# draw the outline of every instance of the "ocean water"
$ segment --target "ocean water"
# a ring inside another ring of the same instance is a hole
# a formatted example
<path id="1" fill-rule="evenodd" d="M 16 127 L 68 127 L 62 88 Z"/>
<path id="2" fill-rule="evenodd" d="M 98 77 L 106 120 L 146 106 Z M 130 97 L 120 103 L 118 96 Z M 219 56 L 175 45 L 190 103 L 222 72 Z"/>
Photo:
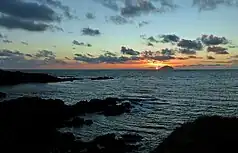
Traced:
<path id="1" fill-rule="evenodd" d="M 37 96 L 45 98 L 61 99 L 69 104 L 73 104 L 81 100 L 89 100 L 95 98 L 118 97 L 128 99 L 134 99 L 133 105 L 134 107 L 131 113 L 113 117 L 107 117 L 100 115 L 87 115 L 86 118 L 93 119 L 93 126 L 85 126 L 82 128 L 72 128 L 67 130 L 73 132 L 79 136 L 84 140 L 90 140 L 100 135 L 113 132 L 119 133 L 134 132 L 138 133 L 144 137 L 140 152 L 148 152 L 157 146 L 171 131 L 182 123 L 192 120 L 201 115 L 213 115 L 238 116 L 238 70 L 179 70 L 168 72 L 163 72 L 150 70 L 33 70 L 27 70 L 31 72 L 37 72 L 48 73 L 56 76 L 63 77 L 67 76 L 81 78 L 86 78 L 83 80 L 79 80 L 72 82 L 67 82 L 43 84 L 27 84 L 8 87 L 1 87 L 0 91 L 8 93 L 10 99 L 22 96 Z M 100 76 L 110 76 L 116 78 L 113 80 L 107 80 L 93 81 L 87 78 Z"/>

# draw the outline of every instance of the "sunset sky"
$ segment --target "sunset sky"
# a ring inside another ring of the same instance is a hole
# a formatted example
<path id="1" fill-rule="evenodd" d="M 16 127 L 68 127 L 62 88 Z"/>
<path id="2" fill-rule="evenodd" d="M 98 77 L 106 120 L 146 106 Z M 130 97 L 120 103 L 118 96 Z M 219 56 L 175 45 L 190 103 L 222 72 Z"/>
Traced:
<path id="1" fill-rule="evenodd" d="M 238 22 L 238 0 L 126 0 L 0 0 L 0 68 L 56 68 L 63 69 L 67 68 L 82 69 L 113 69 L 117 68 L 124 69 L 145 69 L 149 68 L 154 69 L 161 66 L 168 65 L 180 68 L 205 68 L 209 67 L 214 68 L 238 68 L 238 32 L 237 28 Z"/>

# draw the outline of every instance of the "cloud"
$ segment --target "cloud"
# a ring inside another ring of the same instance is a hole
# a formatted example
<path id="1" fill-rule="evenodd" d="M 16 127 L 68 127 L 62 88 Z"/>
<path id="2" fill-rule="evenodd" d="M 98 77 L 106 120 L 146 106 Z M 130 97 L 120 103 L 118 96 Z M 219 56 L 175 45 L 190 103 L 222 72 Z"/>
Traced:
<path id="1" fill-rule="evenodd" d="M 75 55 L 74 59 L 79 62 L 82 63 L 93 63 L 91 64 L 106 63 L 110 64 L 123 63 L 131 60 L 135 60 L 139 58 L 136 57 L 125 57 L 121 56 L 119 57 L 107 55 L 103 54 L 105 55 L 100 55 L 95 57 L 93 56 L 84 55 L 80 54 L 75 54 Z"/>
<path id="2" fill-rule="evenodd" d="M 151 36 L 148 38 L 146 39 L 151 42 L 158 43 L 160 41 L 156 40 L 153 36 Z"/>
<path id="3" fill-rule="evenodd" d="M 180 40 L 178 44 L 177 45 L 177 46 L 188 49 L 201 50 L 203 49 L 203 46 L 201 42 L 196 40 L 189 40 L 184 39 Z"/>
<path id="4" fill-rule="evenodd" d="M 107 8 L 112 9 L 110 10 L 118 11 L 119 9 L 119 7 L 116 1 L 117 0 L 93 0 L 96 2 L 101 4 Z"/>
<path id="5" fill-rule="evenodd" d="M 145 21 L 141 21 L 143 22 L 139 22 L 138 26 L 141 27 L 142 27 L 149 24 L 149 22 Z"/>
<path id="6" fill-rule="evenodd" d="M 238 58 L 238 55 L 233 55 L 235 56 L 231 56 L 231 58 Z"/>
<path id="7" fill-rule="evenodd" d="M 13 51 L 6 49 L 0 49 L 0 57 L 7 57 L 20 56 L 24 56 L 24 54 L 18 51 Z"/>
<path id="8" fill-rule="evenodd" d="M 220 5 L 235 7 L 238 7 L 238 1 L 236 0 L 193 0 L 193 6 L 194 6 L 198 7 L 199 11 L 213 10 L 217 8 Z"/>
<path id="9" fill-rule="evenodd" d="M 196 54 L 196 50 L 185 48 L 180 48 L 179 51 L 179 53 L 188 55 L 192 55 Z"/>
<path id="10" fill-rule="evenodd" d="M 147 46 L 155 46 L 150 42 L 149 43 L 148 41 Z"/>
<path id="11" fill-rule="evenodd" d="M 75 45 L 81 46 L 92 47 L 92 45 L 88 43 L 80 42 L 79 42 L 76 40 L 75 39 L 72 43 Z"/>
<path id="12" fill-rule="evenodd" d="M 0 12 L 6 14 L 16 17 L 22 18 L 23 19 L 27 19 L 41 21 L 52 21 L 59 20 L 59 18 L 55 12 L 50 8 L 45 5 L 41 5 L 37 3 L 21 1 L 22 0 L 1 0 L 0 3 Z"/>
<path id="13" fill-rule="evenodd" d="M 28 45 L 28 43 L 23 41 L 20 42 L 24 45 Z"/>
<path id="14" fill-rule="evenodd" d="M 0 17 L 0 26 L 4 27 L 8 29 L 23 29 L 29 31 L 44 31 L 48 29 L 52 28 L 50 25 L 42 23 L 37 23 L 33 21 L 25 20 L 20 19 L 15 17 L 3 15 L 1 16 Z"/>
<path id="15" fill-rule="evenodd" d="M 202 57 L 198 57 L 193 55 L 189 55 L 191 56 L 188 56 L 188 58 L 193 59 L 202 59 Z"/>
<path id="16" fill-rule="evenodd" d="M 92 36 L 96 36 L 101 35 L 101 33 L 98 29 L 84 28 L 82 30 L 82 34 L 85 35 Z"/>
<path id="17" fill-rule="evenodd" d="M 166 61 L 174 59 L 177 59 L 173 56 L 171 56 L 175 54 L 170 50 L 164 49 L 163 49 L 161 52 L 157 51 L 156 52 L 150 51 L 145 51 L 141 52 L 140 57 L 140 59 L 152 60 L 157 61 Z"/>
<path id="18" fill-rule="evenodd" d="M 9 44 L 10 43 L 14 43 L 10 40 L 4 39 L 3 42 Z"/>
<path id="19" fill-rule="evenodd" d="M 47 50 L 46 50 L 41 50 L 37 52 L 35 56 L 37 58 L 53 58 L 57 56 L 51 51 Z"/>
<path id="20" fill-rule="evenodd" d="M 202 35 L 201 40 L 204 44 L 208 46 L 213 45 L 227 44 L 230 42 L 224 37 L 220 37 L 212 35 Z"/>
<path id="21" fill-rule="evenodd" d="M 85 16 L 87 19 L 95 19 L 97 17 L 92 13 L 86 13 Z"/>
<path id="22" fill-rule="evenodd" d="M 216 54 L 229 54 L 227 50 L 227 48 L 222 47 L 218 46 L 214 46 L 210 47 L 210 45 L 207 49 L 208 52 L 212 52 Z"/>
<path id="23" fill-rule="evenodd" d="M 104 49 L 105 54 L 104 52 L 104 56 L 110 56 L 115 57 L 116 55 L 116 54 L 109 51 L 105 51 Z M 88 56 L 92 56 L 91 57 L 93 56 L 89 54 Z"/>
<path id="24" fill-rule="evenodd" d="M 69 6 L 63 5 L 61 1 L 57 0 L 38 0 L 38 2 L 40 2 L 44 4 L 45 5 L 52 6 L 56 8 L 61 9 L 63 11 L 64 15 L 65 16 L 70 19 L 75 18 L 76 18 L 71 12 Z"/>
<path id="25" fill-rule="evenodd" d="M 207 56 L 207 59 L 212 60 L 216 59 L 212 56 Z"/>
<path id="26" fill-rule="evenodd" d="M 162 38 L 162 42 L 165 43 L 170 43 L 179 42 L 180 40 L 180 39 L 177 35 L 173 34 L 168 34 L 164 35 L 160 35 L 159 37 Z"/>
<path id="27" fill-rule="evenodd" d="M 139 52 L 129 48 L 127 48 L 123 46 L 121 48 L 121 53 L 127 55 L 138 55 L 141 53 Z"/>
<path id="28" fill-rule="evenodd" d="M 121 25 L 131 23 L 130 21 L 129 21 L 125 18 L 119 15 L 114 15 L 116 16 L 110 16 L 108 20 L 114 23 L 114 24 Z"/>
<path id="29" fill-rule="evenodd" d="M 175 54 L 174 50 L 166 48 L 167 49 L 162 49 L 161 52 L 162 55 L 165 56 L 170 56 L 175 55 Z"/>
<path id="30" fill-rule="evenodd" d="M 136 1 L 136 4 L 133 4 L 132 0 L 125 0 L 125 7 L 121 9 L 121 15 L 127 17 L 131 17 L 138 16 L 145 13 L 149 13 L 156 10 L 156 7 L 149 1 L 140 0 Z"/>
<path id="31" fill-rule="evenodd" d="M 46 65 L 53 64 L 67 64 L 62 60 L 57 59 L 54 57 L 56 57 L 54 53 L 53 52 L 44 50 L 45 51 L 39 51 L 38 53 L 34 54 L 25 54 L 19 51 L 14 51 L 6 49 L 0 49 L 0 67 L 9 68 L 35 68 Z"/>
<path id="32" fill-rule="evenodd" d="M 67 57 L 64 58 L 67 60 L 71 60 L 71 58 Z"/>

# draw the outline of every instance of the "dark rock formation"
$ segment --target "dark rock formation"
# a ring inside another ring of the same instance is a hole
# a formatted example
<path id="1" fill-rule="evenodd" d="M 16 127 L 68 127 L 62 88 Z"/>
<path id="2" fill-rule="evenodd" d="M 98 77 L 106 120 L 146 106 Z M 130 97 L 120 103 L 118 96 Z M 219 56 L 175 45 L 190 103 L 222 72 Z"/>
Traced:
<path id="1" fill-rule="evenodd" d="M 174 68 L 170 66 L 164 66 L 159 69 L 161 71 L 170 71 L 174 70 Z"/>
<path id="2" fill-rule="evenodd" d="M 237 146 L 238 140 L 238 118 L 234 117 L 204 116 L 197 119 L 193 122 L 185 123 L 180 127 L 176 129 L 152 152 L 155 153 L 208 153 L 229 152 L 238 152 Z"/>
<path id="3" fill-rule="evenodd" d="M 110 104 L 115 105 L 119 101 L 115 98 L 109 98 L 105 100 L 92 100 L 89 102 L 81 102 L 83 103 L 70 106 L 64 104 L 64 102 L 60 100 L 44 100 L 40 98 L 35 98 L 23 97 L 17 99 L 6 101 L 0 103 L 0 152 L 9 153 L 13 152 L 38 153 L 65 153 L 70 152 L 75 153 L 79 152 L 92 153 L 100 152 L 101 153 L 108 153 L 112 152 L 119 153 L 123 153 L 137 148 L 136 144 L 129 144 L 128 138 L 117 138 L 114 133 L 98 137 L 90 142 L 85 142 L 81 141 L 71 133 L 61 133 L 56 129 L 64 127 L 81 126 L 85 123 L 89 125 L 93 122 L 76 117 L 79 114 L 88 113 L 92 113 L 104 110 L 104 108 Z M 87 112 L 80 108 L 80 106 L 84 106 Z M 96 109 L 101 103 L 103 107 Z M 93 110 L 90 110 L 89 106 L 93 106 Z"/>
<path id="4" fill-rule="evenodd" d="M 78 80 L 75 78 L 60 78 L 46 74 L 38 73 L 25 73 L 17 71 L 15 72 L 0 70 L 0 86 L 7 85 L 15 85 L 25 83 L 47 83 L 56 82 L 69 81 Z"/>
<path id="5" fill-rule="evenodd" d="M 102 77 L 90 78 L 92 80 L 104 80 L 115 79 L 113 77 L 109 77 L 106 76 Z"/>
<path id="6" fill-rule="evenodd" d="M 0 99 L 6 98 L 7 94 L 5 93 L 0 92 Z"/>

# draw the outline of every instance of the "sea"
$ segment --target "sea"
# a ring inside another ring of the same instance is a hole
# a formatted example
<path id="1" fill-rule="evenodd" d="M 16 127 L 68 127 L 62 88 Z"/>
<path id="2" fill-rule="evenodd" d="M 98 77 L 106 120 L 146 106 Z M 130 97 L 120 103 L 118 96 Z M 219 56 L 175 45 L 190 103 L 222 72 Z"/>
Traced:
<path id="1" fill-rule="evenodd" d="M 64 129 L 74 133 L 86 142 L 98 136 L 109 133 L 137 133 L 144 137 L 141 143 L 140 152 L 147 152 L 152 150 L 177 127 L 183 123 L 194 120 L 197 116 L 206 115 L 238 116 L 238 70 L 224 70 L 184 70 L 166 71 L 144 70 L 23 70 L 26 72 L 46 73 L 60 77 L 69 77 L 82 78 L 82 80 L 78 80 L 71 82 L 66 82 L 42 84 L 25 84 L 0 88 L 0 91 L 8 94 L 8 99 L 24 96 L 37 96 L 48 99 L 60 99 L 69 104 L 74 104 L 82 100 L 88 100 L 96 98 L 103 99 L 109 97 L 116 97 L 126 99 L 132 99 L 133 108 L 131 113 L 127 113 L 119 116 L 107 117 L 100 115 L 86 115 L 85 118 L 94 120 L 92 126 L 84 126 L 81 128 L 76 128 Z M 108 76 L 115 78 L 112 80 L 90 80 L 91 77 Z"/>

